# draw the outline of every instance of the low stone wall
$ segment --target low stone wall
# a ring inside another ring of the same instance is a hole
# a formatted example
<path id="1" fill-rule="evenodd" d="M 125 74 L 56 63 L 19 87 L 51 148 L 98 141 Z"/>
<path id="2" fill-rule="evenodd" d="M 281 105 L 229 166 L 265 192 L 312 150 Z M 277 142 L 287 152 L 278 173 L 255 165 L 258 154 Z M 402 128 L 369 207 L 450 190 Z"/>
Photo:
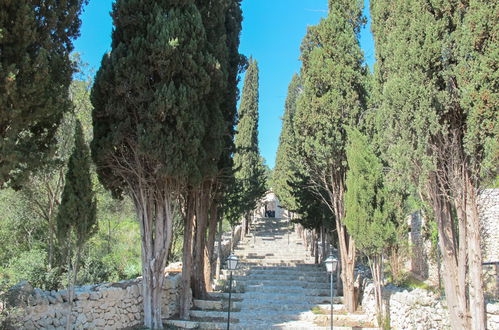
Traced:
<path id="1" fill-rule="evenodd" d="M 231 252 L 232 247 L 233 243 L 235 248 L 240 241 L 241 239 L 241 233 L 242 227 L 239 225 L 234 228 L 234 242 L 232 242 L 232 234 L 231 232 L 225 233 L 222 235 L 221 247 L 221 258 L 222 264 L 227 258 Z M 217 247 L 216 249 L 215 247 L 214 260 L 216 260 L 218 251 Z"/>
<path id="2" fill-rule="evenodd" d="M 72 311 L 73 329 L 120 329 L 137 325 L 141 323 L 143 319 L 142 279 L 133 280 L 79 287 L 75 291 L 75 298 Z M 22 282 L 11 289 L 12 302 L 21 309 L 21 313 L 16 322 L 16 328 L 27 329 L 63 329 L 66 323 L 68 308 L 68 295 L 66 290 L 54 291 L 43 291 L 39 289 L 33 289 L 29 283 Z M 181 273 L 171 273 L 165 277 L 163 289 L 163 302 L 162 311 L 163 315 L 166 319 L 178 312 L 178 295 L 181 282 Z"/>
<path id="3" fill-rule="evenodd" d="M 133 280 L 85 286 L 75 288 L 75 295 L 72 313 L 73 329 L 121 329 L 141 324 L 143 320 L 142 278 Z M 15 306 L 16 312 L 15 328 L 26 329 L 63 329 L 66 323 L 68 308 L 68 294 L 66 290 L 54 291 L 45 291 L 32 287 L 28 282 L 22 282 L 9 290 L 10 306 Z M 164 318 L 168 318 L 178 313 L 180 286 L 181 288 L 181 263 L 169 265 L 165 272 L 166 276 L 163 287 L 162 312 Z M 224 233 L 221 248 L 222 262 L 228 257 L 231 251 L 232 244 L 237 245 L 241 238 L 241 226 L 236 226 L 232 243 L 232 233 Z"/>
<path id="4" fill-rule="evenodd" d="M 437 295 L 429 291 L 422 289 L 415 289 L 411 291 L 390 285 L 383 289 L 383 299 L 386 311 L 390 316 L 390 324 L 393 329 L 413 329 L 417 330 L 438 329 L 450 329 L 449 317 L 445 300 L 441 300 Z M 362 308 L 371 322 L 376 323 L 376 309 L 374 295 L 374 285 L 370 283 L 365 287 L 362 302 Z M 490 303 L 486 305 L 487 311 L 487 329 L 499 329 L 499 303 Z"/>

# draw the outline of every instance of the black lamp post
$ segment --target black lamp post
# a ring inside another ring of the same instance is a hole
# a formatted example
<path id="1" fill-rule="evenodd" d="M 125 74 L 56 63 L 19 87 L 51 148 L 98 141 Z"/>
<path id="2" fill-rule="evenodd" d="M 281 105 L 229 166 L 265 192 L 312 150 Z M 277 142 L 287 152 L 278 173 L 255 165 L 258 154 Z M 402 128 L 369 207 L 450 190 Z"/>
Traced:
<path id="1" fill-rule="evenodd" d="M 338 261 L 336 258 L 335 259 L 331 253 L 325 261 L 324 261 L 326 266 L 327 272 L 330 273 L 331 289 L 331 305 L 330 326 L 332 330 L 333 328 L 333 296 L 334 298 L 333 289 L 333 274 L 336 270 L 337 265 Z"/>
<path id="2" fill-rule="evenodd" d="M 236 270 L 238 265 L 238 257 L 233 254 L 231 254 L 227 259 L 227 267 L 230 272 L 229 291 L 228 310 L 227 329 L 231 328 L 230 327 L 230 319 L 231 301 L 232 281 L 233 280 L 232 275 L 232 271 Z"/>

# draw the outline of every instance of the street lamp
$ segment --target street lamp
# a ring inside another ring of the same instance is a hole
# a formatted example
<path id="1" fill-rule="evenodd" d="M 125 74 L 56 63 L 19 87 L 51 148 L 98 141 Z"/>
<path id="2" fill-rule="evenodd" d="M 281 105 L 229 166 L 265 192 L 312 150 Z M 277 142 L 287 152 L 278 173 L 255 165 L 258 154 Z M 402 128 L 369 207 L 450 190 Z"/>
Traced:
<path id="1" fill-rule="evenodd" d="M 233 254 L 231 254 L 227 259 L 227 267 L 230 273 L 229 290 L 228 311 L 227 329 L 231 328 L 230 327 L 230 319 L 231 301 L 232 281 L 233 280 L 232 275 L 232 271 L 236 270 L 238 265 L 238 257 Z"/>
<path id="2" fill-rule="evenodd" d="M 326 266 L 327 272 L 331 274 L 330 276 L 331 286 L 331 307 L 330 324 L 332 330 L 333 328 L 333 299 L 334 295 L 333 292 L 333 274 L 336 270 L 338 261 L 336 258 L 335 259 L 331 253 L 326 260 L 324 262 Z"/>

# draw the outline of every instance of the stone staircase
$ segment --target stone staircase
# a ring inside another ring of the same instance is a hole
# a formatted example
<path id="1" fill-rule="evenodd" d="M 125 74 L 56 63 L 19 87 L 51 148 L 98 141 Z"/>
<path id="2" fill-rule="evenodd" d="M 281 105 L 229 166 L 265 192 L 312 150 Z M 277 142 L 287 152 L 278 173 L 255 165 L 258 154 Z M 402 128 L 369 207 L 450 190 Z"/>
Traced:
<path id="1" fill-rule="evenodd" d="M 289 229 L 288 221 L 284 219 L 263 218 L 252 225 L 251 233 L 246 236 L 233 253 L 239 257 L 239 267 L 233 274 L 233 286 L 231 306 L 231 329 L 267 329 L 272 328 L 295 329 L 326 329 L 330 327 L 330 306 L 331 302 L 329 277 L 324 266 L 313 264 L 314 259 L 306 250 L 301 240 L 295 232 Z M 171 329 L 180 328 L 227 329 L 227 316 L 228 298 L 227 287 L 229 280 L 229 272 L 224 270 L 216 288 L 219 292 L 212 293 L 213 300 L 207 301 L 194 300 L 190 321 L 176 320 L 166 320 L 165 324 Z M 363 314 L 345 315 L 341 297 L 335 297 L 333 307 L 333 322 L 336 329 L 352 329 L 344 326 L 351 324 L 355 326 L 366 324 L 367 327 L 355 327 L 355 329 L 369 328 Z"/>

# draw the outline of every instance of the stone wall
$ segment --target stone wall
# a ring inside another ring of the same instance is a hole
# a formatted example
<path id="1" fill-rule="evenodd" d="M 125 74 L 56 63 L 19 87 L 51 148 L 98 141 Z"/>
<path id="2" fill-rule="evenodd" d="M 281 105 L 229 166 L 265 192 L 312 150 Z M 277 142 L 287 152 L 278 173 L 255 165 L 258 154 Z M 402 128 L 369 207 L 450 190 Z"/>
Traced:
<path id="1" fill-rule="evenodd" d="M 221 246 L 221 259 L 222 263 L 225 262 L 225 261 L 230 254 L 232 250 L 232 246 L 233 244 L 235 248 L 241 239 L 241 231 L 242 227 L 239 225 L 235 227 L 234 228 L 234 233 L 232 238 L 232 232 L 225 233 L 222 235 Z M 215 248 L 214 255 L 214 260 L 216 260 L 218 252 L 218 248 Z M 233 238 L 234 242 L 231 242 Z"/>
<path id="2" fill-rule="evenodd" d="M 499 189 L 485 189 L 479 196 L 478 200 L 479 202 L 479 209 L 482 226 L 483 261 L 486 262 L 499 261 Z"/>
<path id="3" fill-rule="evenodd" d="M 133 280 L 79 287 L 75 291 L 75 298 L 72 311 L 72 317 L 73 329 L 120 329 L 137 325 L 142 323 L 143 315 L 141 278 Z M 66 290 L 54 291 L 43 291 L 39 289 L 33 289 L 29 283 L 22 282 L 11 289 L 11 302 L 20 308 L 22 312 L 16 323 L 16 328 L 27 329 L 63 329 L 66 323 L 68 308 L 68 295 Z M 163 289 L 163 300 L 162 313 L 165 318 L 169 317 L 178 312 L 178 294 L 181 282 L 181 274 L 177 273 L 166 273 Z"/>
<path id="4" fill-rule="evenodd" d="M 383 299 L 386 311 L 386 315 L 390 315 L 390 324 L 393 330 L 404 329 L 425 330 L 433 329 L 437 330 L 442 329 L 450 329 L 449 317 L 445 300 L 441 300 L 437 295 L 429 291 L 422 289 L 415 289 L 411 291 L 390 285 L 387 285 L 383 292 Z M 362 299 L 362 309 L 368 317 L 370 322 L 376 323 L 376 309 L 374 295 L 374 287 L 372 283 L 368 283 L 365 287 Z M 487 311 L 487 329 L 499 329 L 499 303 L 492 304 L 490 303 L 486 305 Z"/>
<path id="5" fill-rule="evenodd" d="M 133 280 L 85 286 L 75 288 L 75 297 L 72 312 L 73 329 L 120 329 L 142 324 L 143 318 L 142 279 L 138 278 Z M 17 306 L 15 328 L 26 329 L 61 329 L 65 327 L 68 311 L 68 295 L 66 290 L 54 291 L 44 291 L 32 287 L 28 282 L 21 282 L 9 291 L 9 306 Z M 178 312 L 179 295 L 181 283 L 181 263 L 169 265 L 165 272 L 165 279 L 163 288 L 162 313 L 164 318 L 169 318 Z M 233 235 L 226 232 L 222 237 L 221 252 L 222 262 L 228 257 L 231 251 L 232 244 L 237 245 L 241 238 L 241 226 L 235 226 Z"/>
<path id="6" fill-rule="evenodd" d="M 432 250 L 431 242 L 422 238 L 422 229 L 425 225 L 425 220 L 418 211 L 408 218 L 408 223 L 410 227 L 409 237 L 410 251 L 410 256 L 406 268 L 419 279 L 425 281 L 431 285 L 438 286 L 439 282 L 438 272 L 437 257 Z M 479 211 L 482 229 L 481 230 L 483 262 L 488 262 L 499 261 L 499 189 L 485 189 L 478 197 Z M 484 265 L 484 272 L 492 272 L 495 277 L 495 268 L 491 271 Z"/>

